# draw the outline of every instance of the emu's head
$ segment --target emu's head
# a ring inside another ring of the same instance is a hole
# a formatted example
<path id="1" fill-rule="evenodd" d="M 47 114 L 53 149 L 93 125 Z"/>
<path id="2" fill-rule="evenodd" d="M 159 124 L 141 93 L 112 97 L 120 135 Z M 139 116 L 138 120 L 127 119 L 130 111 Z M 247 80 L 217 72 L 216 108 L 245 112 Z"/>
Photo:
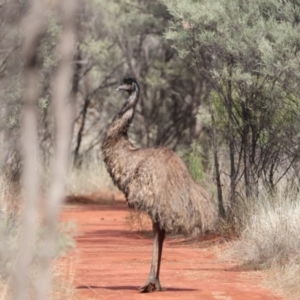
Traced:
<path id="1" fill-rule="evenodd" d="M 133 78 L 124 78 L 121 84 L 117 89 L 117 91 L 127 91 L 129 94 L 133 92 L 138 90 L 138 86 L 137 81 Z"/>

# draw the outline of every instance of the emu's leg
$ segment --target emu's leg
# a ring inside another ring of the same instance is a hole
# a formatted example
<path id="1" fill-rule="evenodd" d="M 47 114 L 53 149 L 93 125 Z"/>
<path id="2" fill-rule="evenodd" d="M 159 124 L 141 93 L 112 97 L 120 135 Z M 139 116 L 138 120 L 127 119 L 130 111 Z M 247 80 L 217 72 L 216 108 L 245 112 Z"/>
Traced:
<path id="1" fill-rule="evenodd" d="M 147 281 L 143 286 L 139 288 L 140 292 L 146 293 L 144 292 L 161 291 L 162 289 L 159 279 L 160 268 L 163 244 L 165 236 L 165 230 L 160 228 L 159 224 L 157 223 L 153 223 L 154 241 L 153 248 L 152 259 L 149 277 Z"/>

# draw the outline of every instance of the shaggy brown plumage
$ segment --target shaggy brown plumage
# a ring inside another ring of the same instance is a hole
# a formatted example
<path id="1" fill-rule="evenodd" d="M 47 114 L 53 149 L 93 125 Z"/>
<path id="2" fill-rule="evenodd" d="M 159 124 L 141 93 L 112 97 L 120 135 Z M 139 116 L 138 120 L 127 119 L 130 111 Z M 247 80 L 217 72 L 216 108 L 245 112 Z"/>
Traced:
<path id="1" fill-rule="evenodd" d="M 216 208 L 202 187 L 195 183 L 182 160 L 172 151 L 164 147 L 138 148 L 132 145 L 128 139 L 127 132 L 134 115 L 136 105 L 139 98 L 139 88 L 137 83 L 132 77 L 124 80 L 118 90 L 124 90 L 129 93 L 129 97 L 107 130 L 103 141 L 102 148 L 105 164 L 114 182 L 125 195 L 129 206 L 147 212 L 152 219 L 155 238 L 151 269 L 149 279 L 141 289 L 142 292 L 161 290 L 159 279 L 159 271 L 163 240 L 166 231 L 189 233 L 198 227 L 202 232 L 213 228 L 217 214 Z M 157 263 L 157 270 L 155 275 L 155 267 Z"/>

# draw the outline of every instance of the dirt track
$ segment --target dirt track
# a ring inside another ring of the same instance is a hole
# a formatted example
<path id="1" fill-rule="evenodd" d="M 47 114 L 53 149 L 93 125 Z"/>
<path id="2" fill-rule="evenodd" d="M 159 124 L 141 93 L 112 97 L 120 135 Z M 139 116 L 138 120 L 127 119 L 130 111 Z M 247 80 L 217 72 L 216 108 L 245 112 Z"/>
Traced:
<path id="1" fill-rule="evenodd" d="M 75 284 L 79 295 L 83 299 L 187 299 L 243 300 L 248 299 L 274 300 L 281 299 L 259 285 L 261 278 L 260 272 L 248 271 L 238 271 L 231 263 L 221 263 L 216 260 L 213 243 L 204 242 L 188 244 L 179 239 L 167 239 L 164 245 L 161 274 L 161 284 L 167 291 L 148 294 L 140 294 L 137 288 L 145 282 L 149 273 L 152 247 L 152 238 L 145 238 L 138 234 L 129 231 L 125 220 L 128 210 L 125 204 L 112 205 L 67 207 L 63 214 L 62 220 L 73 220 L 77 222 L 80 234 L 77 239 L 77 265 L 75 277 Z"/>

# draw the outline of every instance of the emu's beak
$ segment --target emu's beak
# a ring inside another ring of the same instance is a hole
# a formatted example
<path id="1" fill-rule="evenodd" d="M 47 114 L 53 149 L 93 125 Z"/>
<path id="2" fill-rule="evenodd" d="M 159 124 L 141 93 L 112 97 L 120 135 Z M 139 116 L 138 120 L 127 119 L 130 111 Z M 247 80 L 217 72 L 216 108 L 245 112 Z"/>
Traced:
<path id="1" fill-rule="evenodd" d="M 125 85 L 121 85 L 115 90 L 118 91 L 127 90 L 127 86 Z"/>

